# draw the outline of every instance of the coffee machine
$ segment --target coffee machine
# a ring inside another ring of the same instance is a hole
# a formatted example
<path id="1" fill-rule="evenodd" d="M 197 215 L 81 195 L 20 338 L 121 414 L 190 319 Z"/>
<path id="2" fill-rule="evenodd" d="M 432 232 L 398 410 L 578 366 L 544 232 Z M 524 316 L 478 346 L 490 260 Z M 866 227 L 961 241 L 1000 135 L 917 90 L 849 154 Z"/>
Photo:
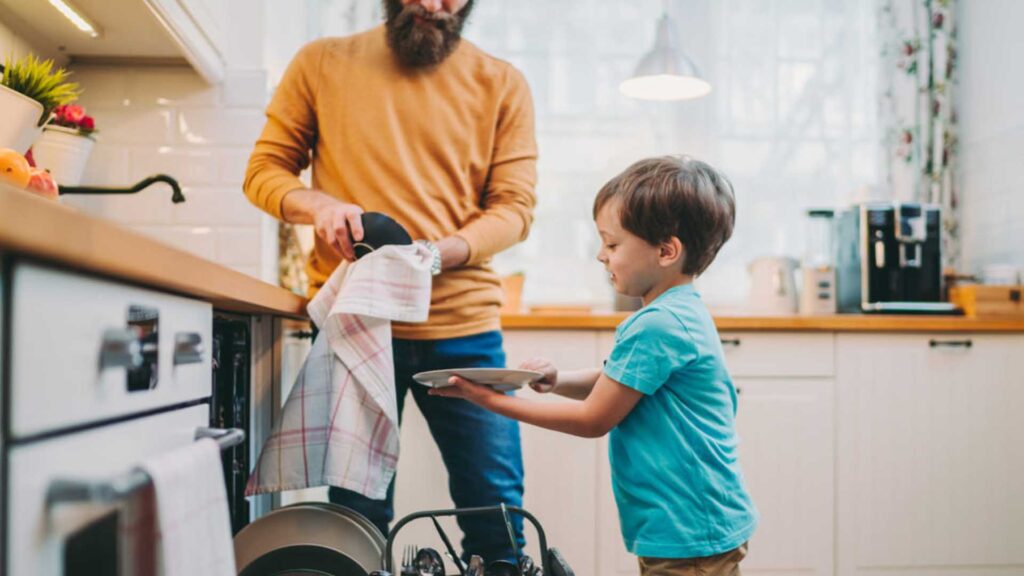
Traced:
<path id="1" fill-rule="evenodd" d="M 837 217 L 836 267 L 837 309 L 842 312 L 923 313 L 956 313 L 956 306 L 942 301 L 941 216 L 939 206 L 925 204 L 888 202 L 859 204 L 843 211 Z"/>

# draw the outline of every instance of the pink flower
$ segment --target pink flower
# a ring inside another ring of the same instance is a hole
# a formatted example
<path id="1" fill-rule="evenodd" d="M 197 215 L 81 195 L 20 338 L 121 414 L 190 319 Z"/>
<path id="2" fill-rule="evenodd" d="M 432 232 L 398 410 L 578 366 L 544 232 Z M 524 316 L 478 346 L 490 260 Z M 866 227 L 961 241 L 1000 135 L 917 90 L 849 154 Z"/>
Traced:
<path id="1" fill-rule="evenodd" d="M 78 105 L 66 105 L 58 114 L 62 115 L 67 121 L 77 124 L 80 123 L 85 116 L 84 108 Z"/>
<path id="2" fill-rule="evenodd" d="M 90 131 L 94 130 L 95 126 L 94 119 L 90 116 L 85 115 L 80 122 L 80 127 L 85 130 Z"/>

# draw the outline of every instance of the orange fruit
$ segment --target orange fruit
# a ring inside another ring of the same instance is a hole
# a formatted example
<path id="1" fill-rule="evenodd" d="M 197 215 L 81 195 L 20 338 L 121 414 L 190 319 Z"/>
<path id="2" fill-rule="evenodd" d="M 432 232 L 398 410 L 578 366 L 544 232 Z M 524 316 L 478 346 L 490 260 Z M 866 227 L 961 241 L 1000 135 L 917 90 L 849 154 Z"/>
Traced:
<path id="1" fill-rule="evenodd" d="M 31 178 L 31 170 L 28 161 L 19 153 L 13 150 L 4 148 L 0 148 L 0 180 L 23 190 L 28 184 Z"/>

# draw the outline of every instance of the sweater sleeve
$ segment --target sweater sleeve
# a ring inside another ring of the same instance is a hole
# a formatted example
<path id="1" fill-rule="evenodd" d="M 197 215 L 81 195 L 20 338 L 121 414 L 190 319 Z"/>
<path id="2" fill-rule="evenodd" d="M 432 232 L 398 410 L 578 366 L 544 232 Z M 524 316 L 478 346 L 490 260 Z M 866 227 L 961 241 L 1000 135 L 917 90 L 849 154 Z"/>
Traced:
<path id="1" fill-rule="evenodd" d="M 482 196 L 483 211 L 456 233 L 469 244 L 469 265 L 481 264 L 495 254 L 525 239 L 533 220 L 533 212 L 536 202 L 535 188 L 537 179 L 536 164 L 538 155 L 535 134 L 533 101 L 526 80 L 518 70 L 510 67 L 508 82 L 498 113 L 496 135 L 489 175 Z"/>
<path id="2" fill-rule="evenodd" d="M 244 193 L 254 205 L 278 219 L 282 219 L 282 201 L 287 192 L 307 187 L 297 176 L 310 164 L 310 152 L 317 139 L 316 98 L 320 62 L 324 51 L 324 42 L 318 41 L 305 45 L 289 64 L 266 110 L 267 122 L 249 159 L 243 186 Z"/>

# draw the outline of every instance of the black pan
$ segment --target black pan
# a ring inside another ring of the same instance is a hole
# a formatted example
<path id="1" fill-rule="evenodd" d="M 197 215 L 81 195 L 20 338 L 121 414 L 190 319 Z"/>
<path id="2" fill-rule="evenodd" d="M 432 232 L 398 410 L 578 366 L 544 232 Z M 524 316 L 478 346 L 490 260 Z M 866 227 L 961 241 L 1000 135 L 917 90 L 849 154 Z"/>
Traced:
<path id="1" fill-rule="evenodd" d="M 353 241 L 356 257 L 358 259 L 385 245 L 407 245 L 412 244 L 412 238 L 403 226 L 389 216 L 379 212 L 365 212 L 361 216 L 364 233 L 363 239 L 359 242 Z"/>

